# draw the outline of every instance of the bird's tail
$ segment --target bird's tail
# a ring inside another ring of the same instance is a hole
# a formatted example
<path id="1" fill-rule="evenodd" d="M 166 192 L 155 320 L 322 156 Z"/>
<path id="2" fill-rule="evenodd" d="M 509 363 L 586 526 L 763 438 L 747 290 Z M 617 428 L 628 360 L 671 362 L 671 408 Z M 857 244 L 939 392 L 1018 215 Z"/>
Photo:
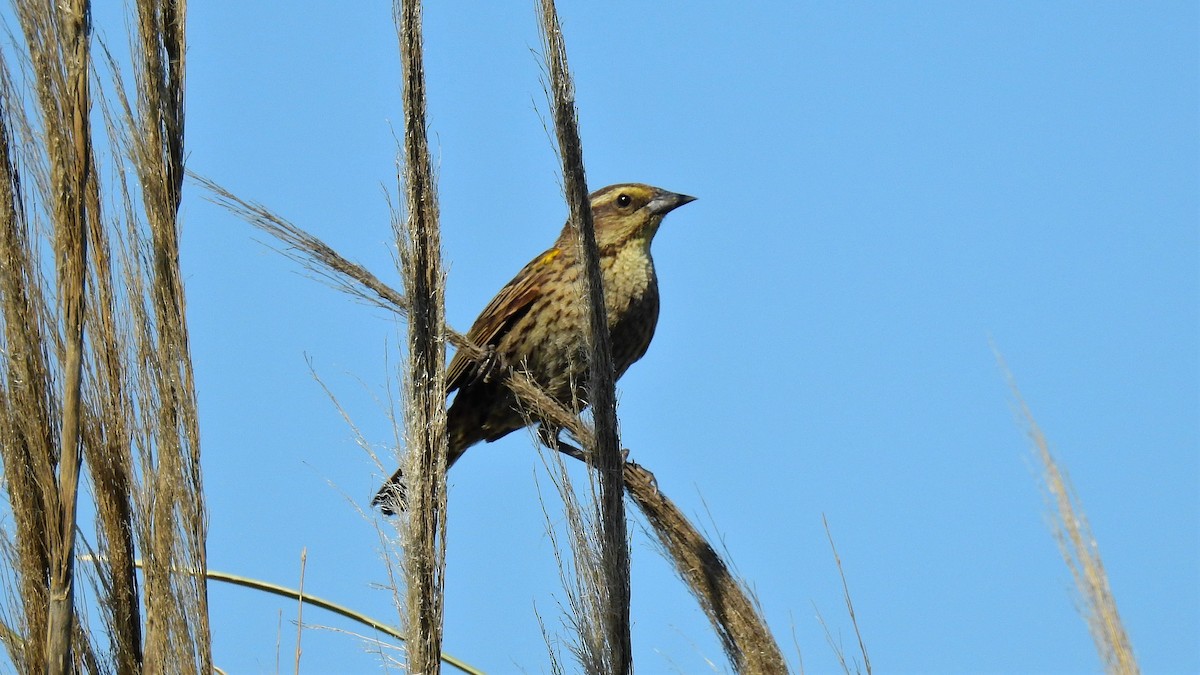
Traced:
<path id="1" fill-rule="evenodd" d="M 383 514 L 390 516 L 406 509 L 407 505 L 407 490 L 403 474 L 403 468 L 399 468 L 382 486 L 372 500 L 372 506 L 379 507 Z M 447 458 L 447 471 L 463 455 L 468 447 L 479 440 L 466 438 L 460 429 L 450 429 L 449 450 Z"/>

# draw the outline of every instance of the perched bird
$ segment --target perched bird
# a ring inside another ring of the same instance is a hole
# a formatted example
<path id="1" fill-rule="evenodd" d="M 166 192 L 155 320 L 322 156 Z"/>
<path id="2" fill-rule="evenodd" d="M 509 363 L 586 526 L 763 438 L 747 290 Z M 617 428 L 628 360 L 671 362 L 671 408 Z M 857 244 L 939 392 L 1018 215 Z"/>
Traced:
<path id="1" fill-rule="evenodd" d="M 492 352 L 501 364 L 525 371 L 553 397 L 568 407 L 586 396 L 587 364 L 583 334 L 588 302 L 580 294 L 579 275 L 583 273 L 577 236 L 568 223 L 553 246 L 527 264 L 487 305 L 467 333 L 468 339 Z M 659 292 L 650 246 L 666 214 L 696 198 L 641 184 L 618 184 L 595 191 L 590 196 L 602 273 L 615 374 L 618 378 L 648 350 L 659 315 Z M 530 420 L 518 409 L 516 399 L 499 378 L 489 377 L 495 363 L 481 363 L 458 351 L 447 370 L 447 394 L 458 391 L 447 413 L 449 445 L 447 467 L 453 465 L 469 447 L 482 441 L 492 442 L 527 425 Z M 372 503 L 389 515 L 403 508 L 404 489 L 400 470 L 377 493 Z"/>

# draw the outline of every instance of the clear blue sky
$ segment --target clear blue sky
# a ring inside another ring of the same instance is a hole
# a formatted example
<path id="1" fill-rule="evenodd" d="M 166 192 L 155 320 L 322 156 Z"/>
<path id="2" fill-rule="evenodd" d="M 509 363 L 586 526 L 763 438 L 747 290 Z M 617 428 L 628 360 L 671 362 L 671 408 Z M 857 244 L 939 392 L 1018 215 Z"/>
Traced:
<path id="1" fill-rule="evenodd" d="M 808 673 L 837 669 L 813 607 L 849 647 L 854 642 L 820 515 L 830 520 L 874 666 L 881 672 L 1098 672 L 1101 668 L 1049 529 L 1034 461 L 988 341 L 1001 350 L 1070 476 L 1092 524 L 1137 656 L 1147 673 L 1200 671 L 1200 312 L 1198 10 L 1193 2 L 563 3 L 560 9 L 577 88 L 589 183 L 648 182 L 700 198 L 668 218 L 655 244 L 664 307 L 652 349 L 619 384 L 623 441 L 685 511 L 718 533 L 794 663 L 797 644 Z M 201 406 L 212 567 L 294 585 L 307 547 L 307 590 L 394 619 L 374 524 L 360 514 L 382 478 L 309 372 L 305 355 L 378 450 L 390 451 L 388 381 L 395 381 L 403 325 L 308 278 L 191 187 L 184 208 L 184 267 Z M 189 4 L 188 165 L 250 199 L 260 200 L 396 284 L 386 193 L 395 189 L 395 137 L 401 120 L 396 42 L 389 3 L 293 3 L 274 1 Z M 463 330 L 497 289 L 555 237 L 565 217 L 552 147 L 536 108 L 544 109 L 533 2 L 430 5 L 426 19 L 430 129 L 438 166 L 451 324 Z M 445 649 L 492 672 L 549 672 L 535 611 L 559 631 L 561 590 L 537 492 L 551 491 L 530 439 L 521 434 L 471 451 L 452 473 Z M 633 528 L 634 646 L 639 672 L 707 672 L 725 661 L 707 622 L 643 530 Z M 211 589 L 216 663 L 230 672 L 274 672 L 277 625 L 283 615 L 283 670 L 290 670 L 295 605 L 216 585 Z M 353 635 L 310 630 L 304 636 L 304 672 L 373 672 L 377 662 Z M 312 609 L 305 620 L 359 630 Z"/>

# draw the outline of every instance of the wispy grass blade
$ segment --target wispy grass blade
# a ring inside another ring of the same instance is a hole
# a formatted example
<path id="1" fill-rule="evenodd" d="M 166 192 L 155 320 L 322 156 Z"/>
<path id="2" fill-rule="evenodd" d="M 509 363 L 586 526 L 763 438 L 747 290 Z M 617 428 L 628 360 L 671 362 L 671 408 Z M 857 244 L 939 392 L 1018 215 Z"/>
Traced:
<path id="1" fill-rule="evenodd" d="M 822 513 L 822 522 L 824 526 L 841 582 L 843 593 L 843 598 L 855 635 L 859 649 L 859 652 L 863 659 L 863 667 L 867 675 L 871 675 L 872 668 L 868 652 L 859 625 L 846 578 L 844 568 L 830 529 L 827 518 Z M 835 646 L 838 658 L 844 669 L 848 669 L 844 654 L 839 648 Z M 827 638 L 831 638 L 827 626 L 825 630 Z M 821 626 L 825 626 L 823 619 Z"/>
<path id="2" fill-rule="evenodd" d="M 58 427 L 59 410 L 53 361 L 58 352 L 53 313 L 53 292 L 41 275 L 38 224 L 25 198 L 25 191 L 47 181 L 48 167 L 43 169 L 40 162 L 23 162 L 30 149 L 32 134 L 19 93 L 14 90 L 10 59 L 4 59 L 0 95 L 0 219 L 0 297 L 3 307 L 3 385 L 0 389 L 0 456 L 4 464 L 4 488 L 11 508 L 14 533 L 3 549 L 6 565 L 17 577 L 7 593 L 7 612 L 15 619 L 3 638 L 16 668 L 23 673 L 44 671 L 49 595 L 50 551 L 45 533 L 50 529 L 50 509 L 56 507 L 45 487 L 53 485 L 57 440 L 52 430 Z"/>

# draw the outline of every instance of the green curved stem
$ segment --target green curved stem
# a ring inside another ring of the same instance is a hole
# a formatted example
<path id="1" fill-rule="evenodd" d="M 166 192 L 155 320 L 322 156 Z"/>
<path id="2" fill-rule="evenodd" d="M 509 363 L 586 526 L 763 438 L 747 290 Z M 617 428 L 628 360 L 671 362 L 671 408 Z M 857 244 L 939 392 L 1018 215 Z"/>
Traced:
<path id="1" fill-rule="evenodd" d="M 376 630 L 403 642 L 404 636 L 397 627 L 379 621 L 345 606 L 286 586 L 251 578 L 213 570 L 205 570 L 205 576 L 209 579 L 271 593 L 330 611 Z M 471 675 L 485 675 L 483 671 L 470 665 L 459 659 L 443 652 L 440 657 L 443 662 Z M 94 561 L 93 556 L 80 556 L 81 560 Z M 141 559 L 134 561 L 137 567 L 142 567 Z"/>

